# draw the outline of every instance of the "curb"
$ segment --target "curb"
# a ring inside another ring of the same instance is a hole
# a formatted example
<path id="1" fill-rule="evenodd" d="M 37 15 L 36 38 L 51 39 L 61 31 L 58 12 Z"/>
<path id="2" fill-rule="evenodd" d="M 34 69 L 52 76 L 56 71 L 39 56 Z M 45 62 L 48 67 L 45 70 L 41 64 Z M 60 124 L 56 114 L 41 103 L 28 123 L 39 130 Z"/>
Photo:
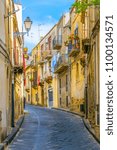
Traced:
<path id="1" fill-rule="evenodd" d="M 24 114 L 23 117 L 22 115 L 18 121 L 17 120 L 16 127 L 14 127 L 11 133 L 12 134 L 9 134 L 5 140 L 4 139 L 3 143 L 0 144 L 0 150 L 5 150 L 5 149 L 8 145 L 9 144 L 10 144 L 18 132 L 24 120 Z"/>
<path id="2" fill-rule="evenodd" d="M 52 107 L 52 109 L 63 111 L 74 114 L 75 115 L 77 115 L 83 118 L 85 116 L 79 113 L 73 112 L 72 112 L 68 110 L 59 108 L 56 108 Z"/>
<path id="3" fill-rule="evenodd" d="M 87 129 L 92 135 L 99 144 L 100 144 L 100 140 L 96 137 L 94 132 L 92 130 L 88 123 L 87 123 L 85 118 L 82 118 L 84 124 Z"/>
<path id="4" fill-rule="evenodd" d="M 85 118 L 83 117 L 85 116 L 78 113 L 72 112 L 71 111 L 59 108 L 55 108 L 53 107 L 52 109 L 63 111 L 76 115 L 80 116 L 81 117 L 84 124 L 86 128 L 95 139 L 100 145 L 100 140 L 96 137 L 88 123 L 87 123 Z"/>

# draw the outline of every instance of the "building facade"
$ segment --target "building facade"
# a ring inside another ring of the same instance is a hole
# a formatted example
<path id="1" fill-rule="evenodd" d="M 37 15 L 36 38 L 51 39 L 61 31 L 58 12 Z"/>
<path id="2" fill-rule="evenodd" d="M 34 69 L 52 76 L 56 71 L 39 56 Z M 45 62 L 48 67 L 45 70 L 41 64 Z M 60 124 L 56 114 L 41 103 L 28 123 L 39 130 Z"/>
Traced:
<path id="1" fill-rule="evenodd" d="M 98 140 L 100 136 L 99 134 L 100 126 L 99 119 L 100 121 L 100 114 L 99 110 L 100 104 L 100 95 L 99 91 L 100 87 L 100 75 L 99 77 L 100 69 L 100 63 L 99 59 L 100 55 L 100 25 L 99 10 L 100 10 L 99 6 L 93 6 L 88 7 L 83 11 L 76 13 L 76 7 L 72 7 L 69 12 L 64 14 L 59 20 L 57 24 L 42 38 L 32 51 L 32 56 L 34 65 L 33 71 L 33 73 L 35 69 L 36 72 L 32 79 L 36 84 L 36 89 L 31 84 L 32 92 L 32 101 L 36 104 L 41 106 L 61 108 L 77 113 L 84 117 L 90 124 Z"/>
<path id="2" fill-rule="evenodd" d="M 83 51 L 82 48 L 82 27 L 81 18 L 81 14 L 76 14 L 75 12 L 75 8 L 73 7 L 70 12 L 70 18 L 71 28 L 71 32 L 69 36 L 69 44 L 71 44 L 71 49 L 69 51 L 70 63 L 71 81 L 71 102 L 70 109 L 73 111 L 77 112 L 81 114 L 84 114 L 84 89 L 85 85 L 84 74 L 84 60 L 85 56 Z"/>
<path id="3" fill-rule="evenodd" d="M 86 54 L 86 60 L 85 74 L 86 78 L 85 89 L 85 93 L 86 111 L 86 117 L 89 121 L 97 137 L 99 138 L 100 122 L 100 114 L 99 110 L 100 102 L 100 75 L 99 77 L 100 71 L 100 32 L 100 19 L 99 10 L 100 12 L 99 6 L 92 6 L 87 9 L 85 13 L 84 28 L 85 32 L 84 33 L 84 37 L 83 42 L 84 50 Z"/>
<path id="4" fill-rule="evenodd" d="M 23 71 L 22 64 L 22 38 L 20 37 L 14 37 L 14 33 L 19 31 L 20 28 L 19 28 L 18 24 L 22 24 L 21 19 L 19 20 L 18 21 L 17 16 L 14 12 L 16 6 L 13 1 L 9 0 L 2 0 L 4 1 L 0 1 L 0 74 L 0 123 L 0 142 L 2 142 L 5 138 L 11 131 L 12 127 L 14 127 L 16 122 L 19 117 L 23 112 L 22 100 L 23 98 L 23 88 L 22 69 Z M 21 17 L 21 8 L 19 14 Z"/>
<path id="5" fill-rule="evenodd" d="M 69 108 L 70 104 L 70 74 L 69 61 L 68 52 L 68 48 L 65 43 L 67 36 L 69 35 L 70 29 L 69 30 L 70 17 L 69 13 L 67 13 L 62 16 L 57 25 L 57 34 L 53 42 L 54 44 L 53 46 L 56 51 L 57 49 L 56 59 L 56 63 L 54 65 L 54 73 L 56 80 L 56 85 L 53 85 L 53 87 L 57 87 L 56 91 L 55 92 L 57 96 L 57 102 L 56 102 L 58 107 L 63 108 Z"/>

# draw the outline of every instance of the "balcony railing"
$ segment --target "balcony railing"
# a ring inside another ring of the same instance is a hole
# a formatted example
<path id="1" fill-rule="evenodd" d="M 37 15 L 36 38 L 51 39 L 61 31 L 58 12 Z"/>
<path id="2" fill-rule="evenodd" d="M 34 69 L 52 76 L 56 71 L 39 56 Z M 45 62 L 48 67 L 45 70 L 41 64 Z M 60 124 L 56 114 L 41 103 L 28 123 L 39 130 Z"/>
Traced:
<path id="1" fill-rule="evenodd" d="M 66 69 L 67 69 L 69 64 L 68 55 L 67 54 L 65 55 L 61 55 L 58 60 L 54 68 L 54 73 L 60 73 Z"/>
<path id="2" fill-rule="evenodd" d="M 89 52 L 91 48 L 91 43 L 90 39 L 86 38 L 82 40 L 83 49 L 84 53 L 89 53 Z"/>
<path id="3" fill-rule="evenodd" d="M 52 76 L 51 72 L 49 72 L 44 75 L 45 80 L 47 83 L 51 83 L 52 81 Z"/>
<path id="4" fill-rule="evenodd" d="M 42 78 L 39 83 L 39 86 L 44 86 L 44 80 Z"/>
<path id="5" fill-rule="evenodd" d="M 39 61 L 38 62 L 39 65 L 43 65 L 45 61 L 44 58 L 45 57 L 41 57 Z"/>
<path id="6" fill-rule="evenodd" d="M 62 35 L 60 35 L 56 37 L 53 39 L 53 49 L 55 49 L 59 50 L 62 46 Z"/>
<path id="7" fill-rule="evenodd" d="M 37 64 L 38 63 L 34 62 L 34 60 L 31 61 L 31 66 L 33 69 L 37 69 Z"/>
<path id="8" fill-rule="evenodd" d="M 27 93 L 28 92 L 29 93 L 30 92 L 30 88 L 29 85 L 26 85 L 25 89 Z"/>
<path id="9" fill-rule="evenodd" d="M 73 45 L 72 45 L 69 50 L 69 57 L 75 57 L 80 51 L 80 43 L 78 43 Z"/>
<path id="10" fill-rule="evenodd" d="M 52 52 L 49 50 L 48 50 L 44 52 L 44 58 L 48 60 L 52 58 Z"/>
<path id="11" fill-rule="evenodd" d="M 19 64 L 15 64 L 13 67 L 14 71 L 14 74 L 18 74 L 16 73 L 21 74 L 23 73 L 23 63 L 17 63 Z"/>

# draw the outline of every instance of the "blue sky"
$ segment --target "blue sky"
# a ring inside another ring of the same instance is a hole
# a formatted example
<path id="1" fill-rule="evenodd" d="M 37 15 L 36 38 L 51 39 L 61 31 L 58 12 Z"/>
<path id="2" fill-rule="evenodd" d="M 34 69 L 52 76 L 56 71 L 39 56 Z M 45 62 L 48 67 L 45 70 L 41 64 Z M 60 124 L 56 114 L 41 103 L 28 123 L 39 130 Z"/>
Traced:
<path id="1" fill-rule="evenodd" d="M 23 8 L 23 22 L 27 16 L 29 16 L 33 22 L 29 37 L 25 36 L 25 47 L 26 45 L 29 49 L 29 53 L 33 47 L 38 43 L 40 37 L 45 35 L 59 19 L 62 15 L 64 13 L 69 11 L 69 9 L 73 3 L 75 1 L 73 0 L 21 0 L 21 1 Z"/>

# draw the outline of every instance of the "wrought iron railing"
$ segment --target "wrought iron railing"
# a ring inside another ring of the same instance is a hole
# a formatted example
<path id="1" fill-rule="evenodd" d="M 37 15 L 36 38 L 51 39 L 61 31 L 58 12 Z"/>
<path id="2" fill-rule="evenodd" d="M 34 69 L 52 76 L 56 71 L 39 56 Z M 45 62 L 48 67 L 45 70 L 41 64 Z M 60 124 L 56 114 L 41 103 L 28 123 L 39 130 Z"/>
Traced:
<path id="1" fill-rule="evenodd" d="M 62 35 L 60 35 L 56 36 L 53 40 L 53 47 L 54 49 L 57 45 L 62 46 Z"/>
<path id="2" fill-rule="evenodd" d="M 68 64 L 69 64 L 69 61 L 68 54 L 63 54 L 65 55 L 62 55 L 59 57 L 57 62 L 54 67 L 54 70 L 56 70 L 60 65 L 65 64 L 63 65 Z"/>

